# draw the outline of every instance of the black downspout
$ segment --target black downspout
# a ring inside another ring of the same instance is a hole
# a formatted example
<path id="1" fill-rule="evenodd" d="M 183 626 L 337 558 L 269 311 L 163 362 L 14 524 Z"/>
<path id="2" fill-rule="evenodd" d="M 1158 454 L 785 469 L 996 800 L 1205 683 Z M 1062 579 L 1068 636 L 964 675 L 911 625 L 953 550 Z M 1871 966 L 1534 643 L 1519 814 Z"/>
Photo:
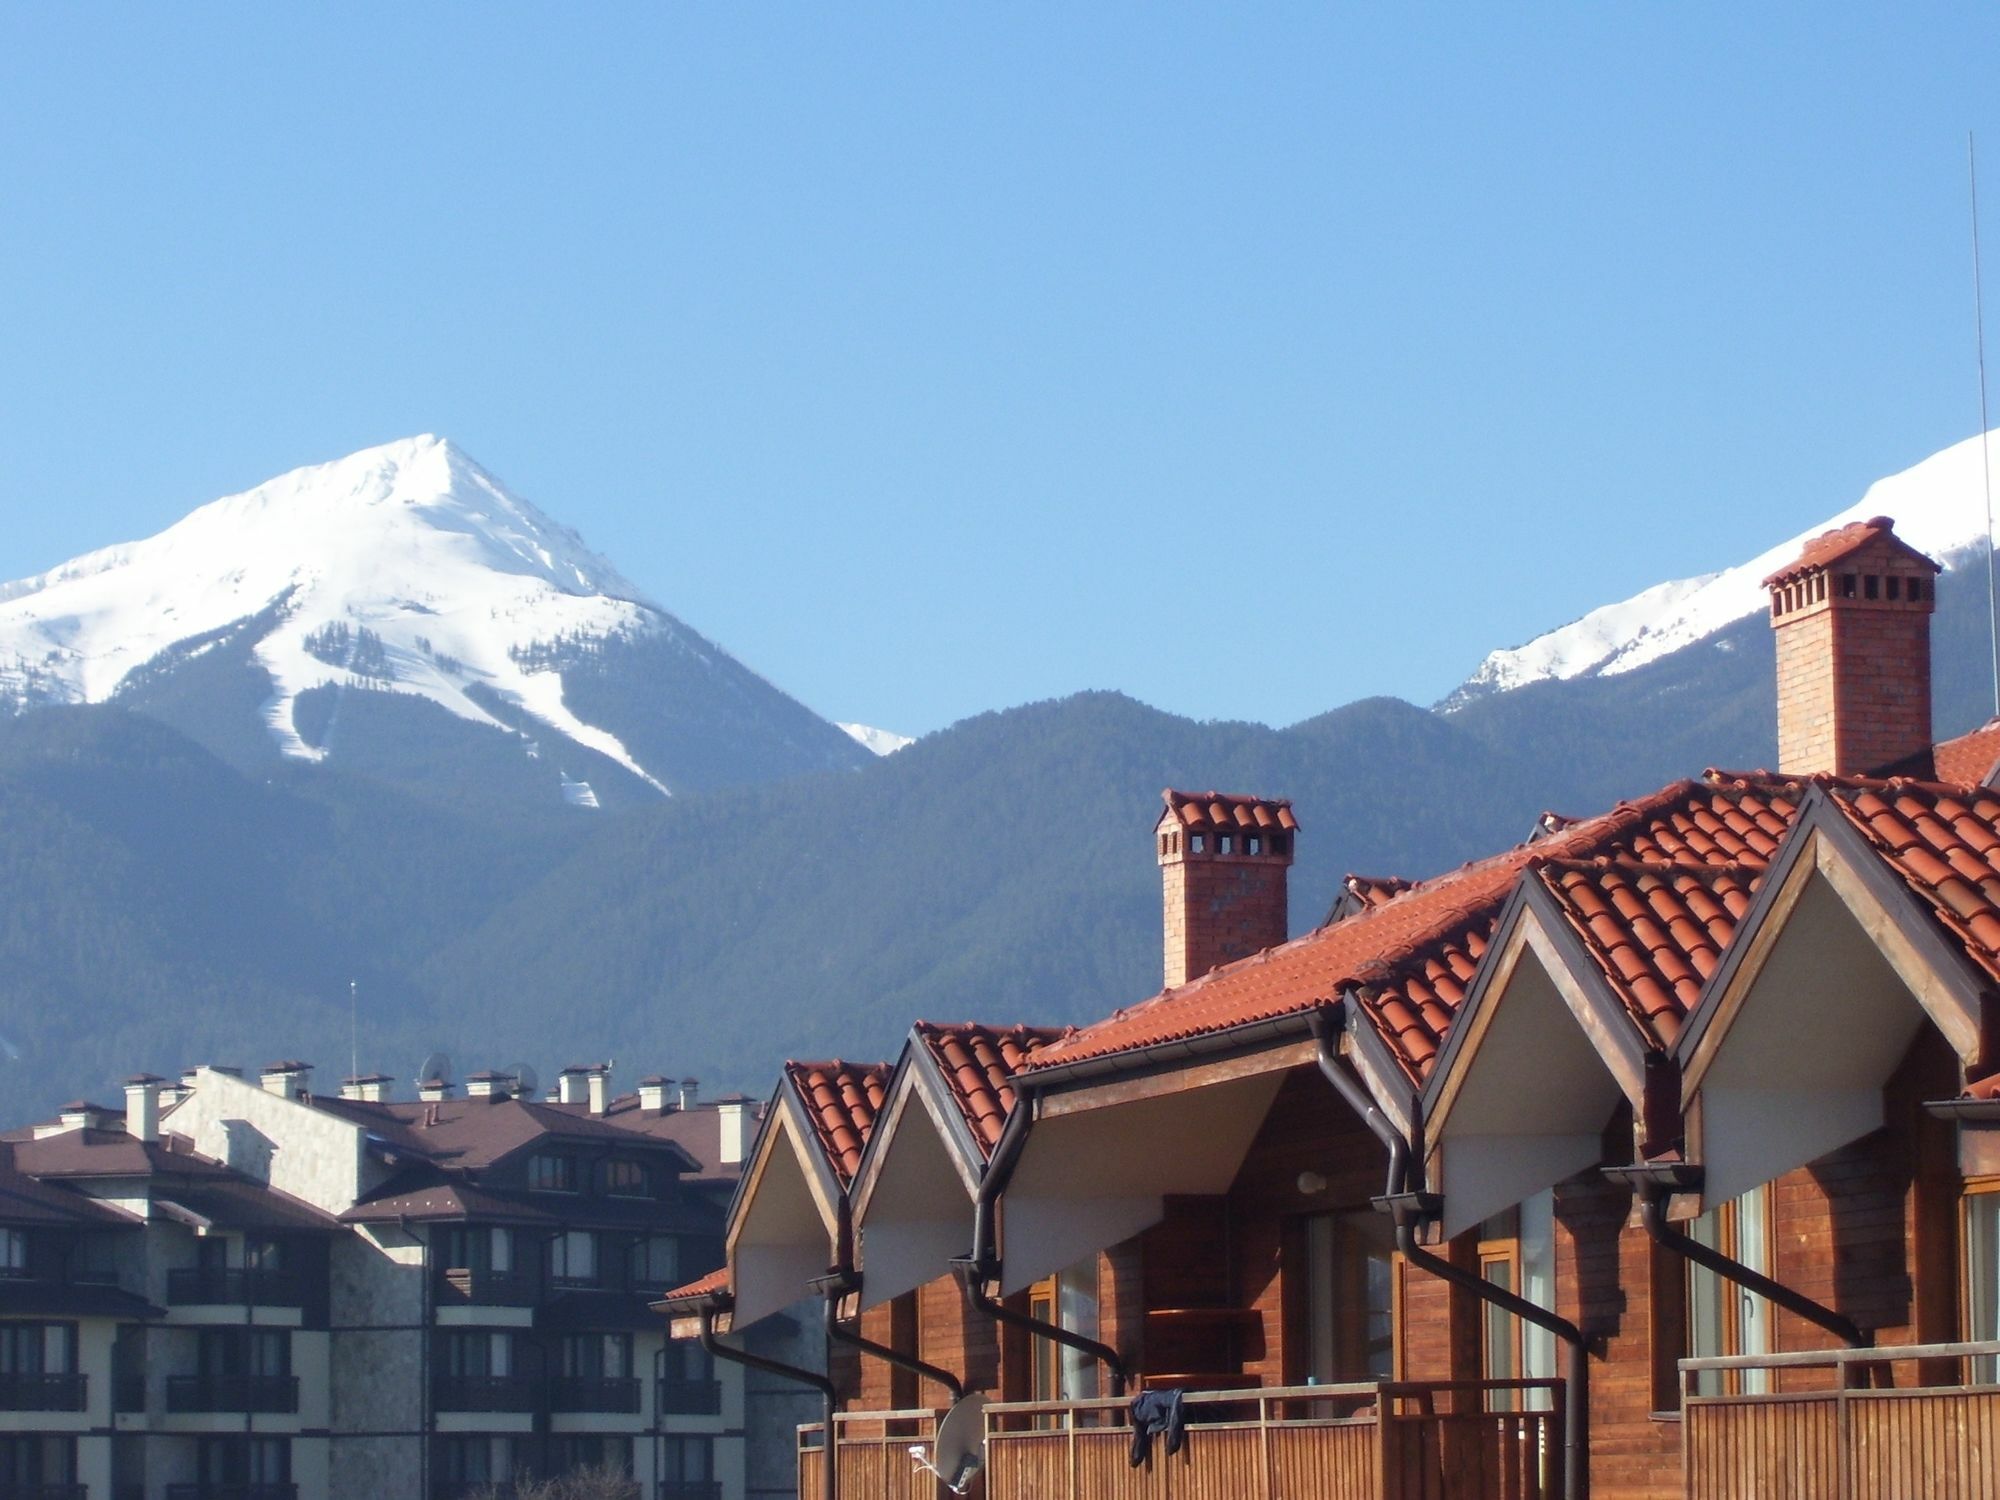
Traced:
<path id="1" fill-rule="evenodd" d="M 838 1273 L 811 1283 L 826 1300 L 828 1311 L 826 1330 L 829 1338 L 894 1366 L 911 1372 L 945 1388 L 954 1403 L 964 1398 L 965 1389 L 961 1380 L 950 1372 L 913 1355 L 876 1342 L 842 1326 L 837 1311 L 839 1303 L 846 1294 L 856 1289 L 858 1284 L 851 1273 Z"/>
<path id="2" fill-rule="evenodd" d="M 1555 1336 L 1568 1347 L 1564 1399 L 1564 1500 L 1589 1500 L 1588 1399 L 1589 1365 L 1585 1338 L 1575 1324 L 1438 1256 L 1417 1242 L 1418 1224 L 1436 1215 L 1441 1202 L 1433 1195 L 1409 1190 L 1411 1151 L 1408 1143 L 1353 1074 L 1337 1059 L 1338 1029 L 1332 1022 L 1338 1012 L 1316 1011 L 1312 1024 L 1318 1047 L 1318 1066 L 1327 1080 L 1383 1144 L 1389 1155 L 1387 1191 L 1375 1206 L 1393 1215 L 1398 1249 L 1406 1261 Z"/>
<path id="3" fill-rule="evenodd" d="M 714 1331 L 715 1306 L 702 1309 L 699 1340 L 701 1347 L 713 1358 L 812 1387 L 821 1394 L 824 1432 L 822 1491 L 823 1500 L 837 1500 L 837 1478 L 834 1421 L 837 1403 L 836 1389 L 829 1375 L 788 1364 L 720 1343 Z"/>
<path id="4" fill-rule="evenodd" d="M 967 1298 L 974 1307 L 999 1324 L 1022 1329 L 1034 1337 L 1049 1340 L 1093 1357 L 1104 1365 L 1111 1375 L 1114 1397 L 1122 1398 L 1132 1377 L 1122 1358 L 1108 1345 L 1070 1330 L 1007 1307 L 988 1292 L 986 1284 L 997 1268 L 981 1265 L 974 1257 L 953 1258 L 951 1265 Z"/>
<path id="5" fill-rule="evenodd" d="M 1700 1242 L 1674 1227 L 1666 1217 L 1666 1201 L 1675 1191 L 1695 1191 L 1701 1186 L 1702 1170 L 1697 1164 L 1677 1163 L 1650 1166 L 1643 1163 L 1628 1167 L 1605 1169 L 1605 1175 L 1630 1187 L 1638 1197 L 1641 1223 L 1650 1238 L 1665 1249 L 1833 1334 L 1851 1348 L 1871 1348 L 1874 1336 L 1843 1315 Z"/>
<path id="6" fill-rule="evenodd" d="M 994 1207 L 1005 1188 L 1023 1144 L 1034 1108 L 1021 1080 L 1016 1080 L 1017 1100 L 981 1179 L 976 1197 L 972 1253 L 949 1262 L 967 1299 L 973 1307 L 997 1323 L 1022 1329 L 1034 1337 L 1046 1339 L 1091 1356 L 1104 1365 L 1111 1375 L 1114 1396 L 1123 1397 L 1132 1376 L 1119 1354 L 1107 1344 L 1008 1308 L 987 1291 L 987 1283 L 999 1273 L 993 1233 Z"/>

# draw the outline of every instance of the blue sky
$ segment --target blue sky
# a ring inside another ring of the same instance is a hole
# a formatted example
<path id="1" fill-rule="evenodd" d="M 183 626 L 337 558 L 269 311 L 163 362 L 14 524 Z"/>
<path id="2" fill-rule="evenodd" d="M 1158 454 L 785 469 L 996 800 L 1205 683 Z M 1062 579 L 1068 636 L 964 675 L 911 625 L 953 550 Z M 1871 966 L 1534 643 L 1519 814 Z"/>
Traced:
<path id="1" fill-rule="evenodd" d="M 1369 693 L 1436 698 L 1481 657 L 1649 583 L 1730 563 L 1854 500 L 1867 483 L 1974 431 L 1964 132 L 1988 142 L 1988 247 L 2000 243 L 2000 7 L 1694 6 L 53 6 L 0 7 L 0 577 L 162 527 L 196 504 L 292 467 L 421 430 L 447 433 L 680 614 L 821 712 L 909 730 L 1084 687 L 1116 687 L 1178 713 L 1286 723 Z"/>

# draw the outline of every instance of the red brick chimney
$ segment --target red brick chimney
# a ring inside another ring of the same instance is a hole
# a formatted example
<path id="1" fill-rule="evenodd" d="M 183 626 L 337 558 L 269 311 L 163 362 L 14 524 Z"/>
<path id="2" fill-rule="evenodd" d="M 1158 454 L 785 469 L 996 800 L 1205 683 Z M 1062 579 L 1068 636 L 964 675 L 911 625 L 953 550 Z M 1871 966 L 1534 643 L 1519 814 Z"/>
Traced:
<path id="1" fill-rule="evenodd" d="M 1164 981 L 1168 989 L 1191 981 L 1218 966 L 1285 942 L 1288 934 L 1287 881 L 1298 826 L 1288 801 L 1171 790 L 1162 793 L 1165 806 L 1155 828 L 1158 859 L 1163 873 Z"/>
<path id="2" fill-rule="evenodd" d="M 1790 773 L 1853 775 L 1891 771 L 1932 776 L 1930 615 L 1934 611 L 1937 564 L 1896 537 L 1890 518 L 1878 517 L 1829 531 L 1809 542 L 1796 560 L 1763 581 L 1771 596 L 1771 623 L 1776 635 L 1779 770 Z"/>

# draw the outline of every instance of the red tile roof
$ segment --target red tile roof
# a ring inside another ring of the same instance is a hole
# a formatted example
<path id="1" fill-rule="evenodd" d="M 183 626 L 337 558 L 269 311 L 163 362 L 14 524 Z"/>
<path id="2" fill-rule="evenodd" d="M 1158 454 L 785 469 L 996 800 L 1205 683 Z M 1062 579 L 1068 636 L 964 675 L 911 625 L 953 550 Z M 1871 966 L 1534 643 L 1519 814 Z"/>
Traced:
<path id="1" fill-rule="evenodd" d="M 664 1293 L 660 1302 L 690 1302 L 704 1300 L 717 1294 L 729 1292 L 729 1269 L 725 1265 L 701 1277 Z"/>
<path id="2" fill-rule="evenodd" d="M 1968 958 L 1988 974 L 2000 979 L 2000 795 L 1987 790 L 1899 780 L 1835 786 L 1831 795 L 1962 947 Z"/>
<path id="3" fill-rule="evenodd" d="M 2000 718 L 1996 718 L 1968 733 L 1938 744 L 1933 750 L 1937 781 L 1972 786 L 1985 784 L 2000 763 Z"/>
<path id="4" fill-rule="evenodd" d="M 1800 783 L 1790 778 L 1710 772 L 1699 782 L 1682 781 L 1597 817 L 1572 822 L 1533 841 L 1427 881 L 1317 930 L 1126 1009 L 1039 1052 L 1029 1068 L 1048 1067 L 1234 1028 L 1330 1004 L 1351 987 L 1412 1079 L 1423 1077 L 1477 968 L 1495 920 L 1516 878 L 1532 864 L 1555 860 L 1608 860 L 1722 866 L 1766 863 L 1795 815 Z"/>
<path id="5" fill-rule="evenodd" d="M 1894 536 L 1892 518 L 1878 516 L 1828 531 L 1808 541 L 1798 557 L 1761 581 L 1767 588 L 1796 579 L 1803 574 L 1826 567 L 1850 555 L 1880 538 L 1906 557 L 1924 563 L 1933 573 L 1941 571 L 1939 564 Z"/>
<path id="6" fill-rule="evenodd" d="M 990 1156 L 1016 1099 L 1013 1078 L 1044 1049 L 1070 1035 L 1069 1029 L 1020 1026 L 1002 1029 L 974 1023 L 944 1024 L 918 1021 L 914 1031 L 935 1062 L 982 1153 Z"/>
<path id="7" fill-rule="evenodd" d="M 821 1148 L 843 1186 L 851 1183 L 884 1099 L 892 1067 L 887 1063 L 857 1064 L 837 1060 L 825 1062 L 786 1062 L 783 1074 L 802 1101 Z"/>
<path id="8" fill-rule="evenodd" d="M 1276 829 L 1297 830 L 1298 825 L 1288 800 L 1206 792 L 1189 792 L 1169 788 L 1161 792 L 1167 813 L 1173 815 L 1188 831 Z"/>
<path id="9" fill-rule="evenodd" d="M 1647 1038 L 1662 1051 L 1671 1047 L 1749 905 L 1763 868 L 1762 860 L 1737 866 L 1558 861 L 1538 867 L 1535 875 L 1554 896 L 1584 944 Z"/>

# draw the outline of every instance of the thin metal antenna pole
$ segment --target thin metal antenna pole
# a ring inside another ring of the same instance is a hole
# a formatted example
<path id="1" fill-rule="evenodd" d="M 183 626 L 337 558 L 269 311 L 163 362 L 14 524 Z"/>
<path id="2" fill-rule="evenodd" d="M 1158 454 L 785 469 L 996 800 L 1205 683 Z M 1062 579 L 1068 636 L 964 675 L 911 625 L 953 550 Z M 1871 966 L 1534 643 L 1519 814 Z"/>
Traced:
<path id="1" fill-rule="evenodd" d="M 350 1078 L 359 1078 L 358 1057 L 358 987 L 356 981 L 350 979 L 351 1062 Z"/>
<path id="2" fill-rule="evenodd" d="M 1992 654 L 1995 716 L 2000 718 L 2000 587 L 1996 587 L 1987 385 L 1983 330 L 1983 301 L 1977 192 L 1975 135 L 1968 131 L 1968 168 L 1975 303 L 1975 337 L 1980 409 L 1979 435 L 1985 502 L 1990 641 Z"/>

